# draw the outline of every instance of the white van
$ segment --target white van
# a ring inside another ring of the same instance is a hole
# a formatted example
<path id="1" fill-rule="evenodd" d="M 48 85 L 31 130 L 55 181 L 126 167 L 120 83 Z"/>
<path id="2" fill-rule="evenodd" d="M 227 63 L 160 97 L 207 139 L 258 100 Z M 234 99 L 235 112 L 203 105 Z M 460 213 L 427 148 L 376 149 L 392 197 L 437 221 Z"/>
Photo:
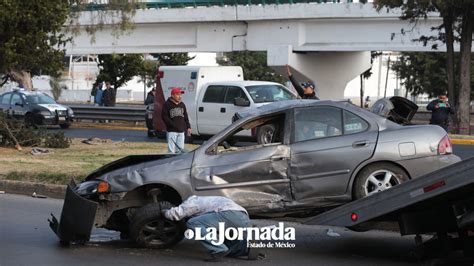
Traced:
<path id="1" fill-rule="evenodd" d="M 269 103 L 276 101 L 293 99 L 297 97 L 293 92 L 284 86 L 278 83 L 262 81 L 245 81 L 243 75 L 242 67 L 228 66 L 213 66 L 209 67 L 189 66 L 164 66 L 159 68 L 159 77 L 157 82 L 161 82 L 165 100 L 170 96 L 171 88 L 178 87 L 185 91 L 182 98 L 187 108 L 189 118 L 193 135 L 204 136 L 214 135 L 232 123 L 232 118 L 236 112 L 245 111 Z M 251 136 L 250 131 L 242 132 L 242 136 Z"/>

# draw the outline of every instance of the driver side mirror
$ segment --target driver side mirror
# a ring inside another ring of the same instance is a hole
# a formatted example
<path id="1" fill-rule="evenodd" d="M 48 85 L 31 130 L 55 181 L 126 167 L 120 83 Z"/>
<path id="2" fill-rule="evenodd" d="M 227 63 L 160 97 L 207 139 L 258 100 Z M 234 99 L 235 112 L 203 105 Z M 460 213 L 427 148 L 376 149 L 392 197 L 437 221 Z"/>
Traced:
<path id="1" fill-rule="evenodd" d="M 234 105 L 237 106 L 246 107 L 250 106 L 250 101 L 247 100 L 243 98 L 239 97 L 234 99 Z"/>

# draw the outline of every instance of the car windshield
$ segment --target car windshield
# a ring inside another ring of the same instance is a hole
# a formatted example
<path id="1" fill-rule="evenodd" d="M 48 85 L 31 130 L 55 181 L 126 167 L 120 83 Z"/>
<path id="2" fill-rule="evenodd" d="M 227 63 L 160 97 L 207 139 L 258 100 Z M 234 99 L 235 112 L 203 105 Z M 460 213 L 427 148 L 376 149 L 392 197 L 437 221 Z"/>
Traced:
<path id="1" fill-rule="evenodd" d="M 33 95 L 27 95 L 27 102 L 31 104 L 56 104 L 56 102 L 50 97 L 44 94 L 37 94 Z"/>
<path id="2" fill-rule="evenodd" d="M 262 103 L 279 101 L 295 99 L 296 97 L 289 91 L 282 86 L 274 84 L 268 85 L 259 85 L 247 86 L 245 87 L 248 92 L 255 103 Z"/>

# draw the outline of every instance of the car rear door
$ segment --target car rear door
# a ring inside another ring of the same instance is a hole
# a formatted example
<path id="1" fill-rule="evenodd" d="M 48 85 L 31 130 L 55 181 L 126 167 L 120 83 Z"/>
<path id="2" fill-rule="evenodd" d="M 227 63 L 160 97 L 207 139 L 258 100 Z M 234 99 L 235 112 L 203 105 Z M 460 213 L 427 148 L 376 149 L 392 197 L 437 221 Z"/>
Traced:
<path id="1" fill-rule="evenodd" d="M 355 168 L 364 161 L 372 157 L 376 144 L 378 133 L 377 125 L 368 121 L 353 113 L 338 107 L 330 106 L 316 106 L 318 107 L 296 108 L 293 115 L 294 120 L 292 137 L 291 152 L 290 174 L 292 181 L 292 190 L 296 200 L 303 200 L 322 197 L 340 196 L 346 193 L 351 176 Z"/>

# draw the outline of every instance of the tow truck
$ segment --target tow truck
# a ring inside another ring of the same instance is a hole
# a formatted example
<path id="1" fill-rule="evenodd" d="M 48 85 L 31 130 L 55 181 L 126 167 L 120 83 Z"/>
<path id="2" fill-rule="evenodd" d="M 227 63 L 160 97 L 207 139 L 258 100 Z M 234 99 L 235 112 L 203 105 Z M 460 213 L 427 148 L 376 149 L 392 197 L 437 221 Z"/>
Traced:
<path id="1" fill-rule="evenodd" d="M 355 231 L 373 229 L 380 222 L 394 222 L 398 223 L 401 235 L 415 235 L 415 242 L 417 246 L 415 253 L 420 259 L 427 258 L 447 258 L 452 251 L 463 251 L 463 255 L 470 261 L 474 261 L 474 157 L 465 160 L 436 171 L 406 182 L 389 189 L 324 212 L 316 216 L 307 219 L 302 223 L 310 225 L 326 225 L 342 227 L 346 227 Z M 426 236 L 431 237 L 425 241 Z"/>

